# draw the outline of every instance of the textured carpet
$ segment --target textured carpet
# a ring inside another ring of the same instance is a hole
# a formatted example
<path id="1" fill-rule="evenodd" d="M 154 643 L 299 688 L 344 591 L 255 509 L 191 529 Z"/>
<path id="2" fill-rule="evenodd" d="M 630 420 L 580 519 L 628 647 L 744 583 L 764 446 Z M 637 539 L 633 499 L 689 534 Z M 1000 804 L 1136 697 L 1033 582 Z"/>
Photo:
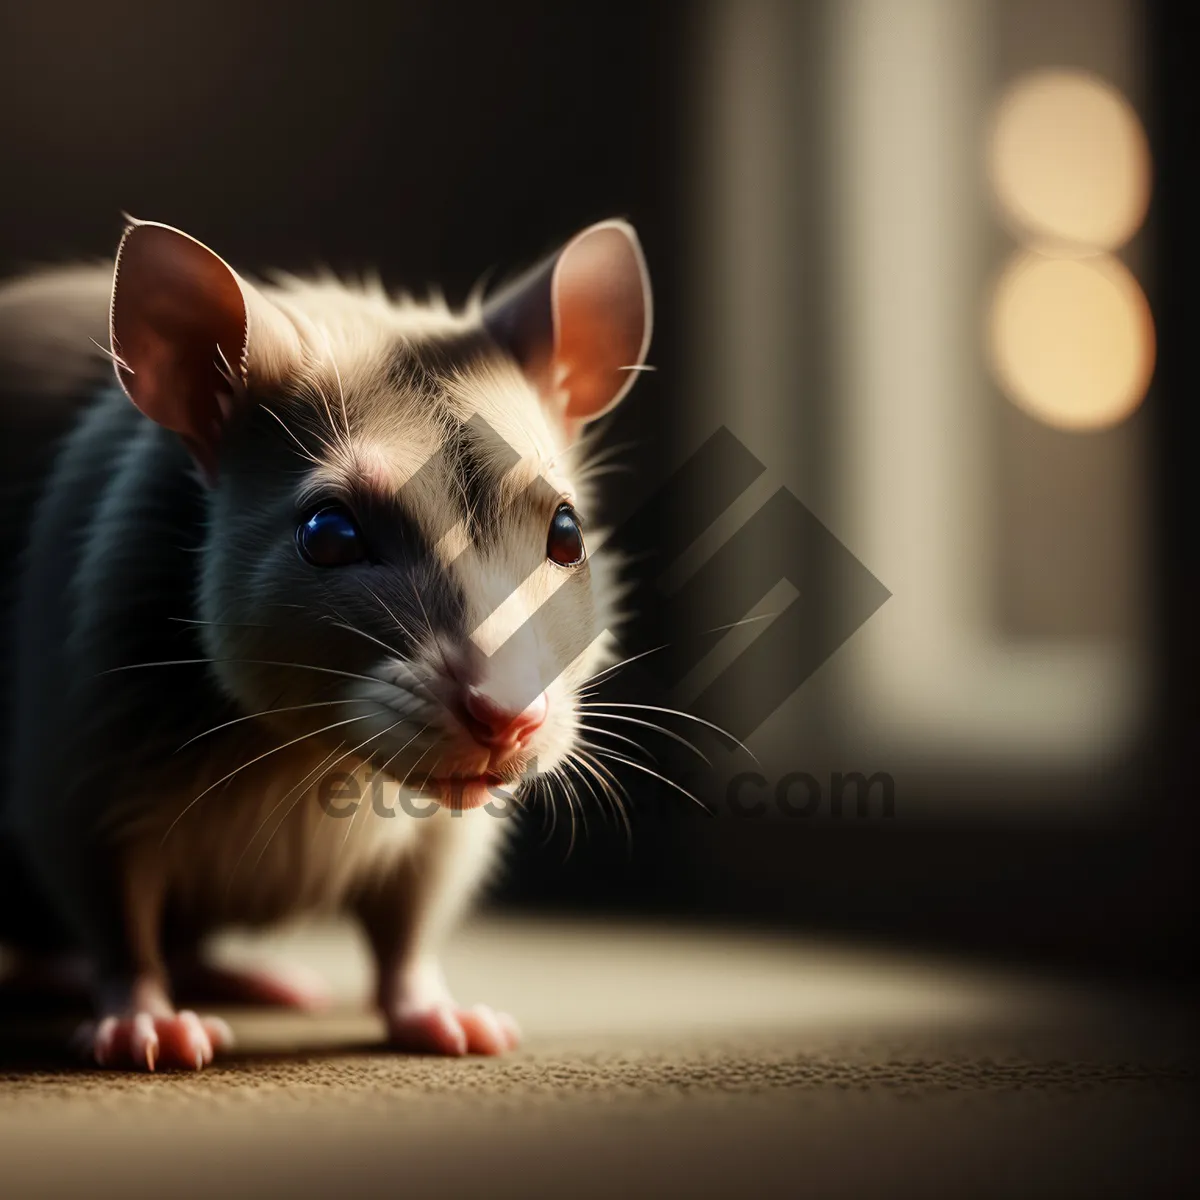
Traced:
<path id="1" fill-rule="evenodd" d="M 1172 1195 L 1194 1178 L 1198 1057 L 1187 1013 L 1165 1003 L 978 971 L 950 963 L 727 932 L 491 919 L 470 927 L 455 943 L 447 967 L 462 1001 L 484 1000 L 515 1012 L 526 1029 L 526 1048 L 508 1059 L 449 1061 L 391 1055 L 378 1048 L 379 1025 L 355 1008 L 367 982 L 362 948 L 350 930 L 305 929 L 263 944 L 230 938 L 219 949 L 229 958 L 267 954 L 311 963 L 335 981 L 340 1004 L 329 1016 L 227 1012 L 240 1039 L 237 1052 L 200 1075 L 126 1076 L 74 1069 L 61 1057 L 57 1022 L 7 1024 L 0 1036 L 0 1195 L 199 1196 L 361 1194 L 530 1196 L 727 1195 L 733 1187 L 760 1195 Z"/>

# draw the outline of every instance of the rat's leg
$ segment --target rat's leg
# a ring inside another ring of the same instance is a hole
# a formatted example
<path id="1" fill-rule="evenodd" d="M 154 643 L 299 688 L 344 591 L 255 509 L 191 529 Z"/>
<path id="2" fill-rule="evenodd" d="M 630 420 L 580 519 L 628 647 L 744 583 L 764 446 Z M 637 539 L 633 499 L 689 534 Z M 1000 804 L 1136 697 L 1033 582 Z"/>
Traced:
<path id="1" fill-rule="evenodd" d="M 189 1010 L 177 1011 L 172 1001 L 160 946 L 163 888 L 161 874 L 152 855 L 132 849 L 120 859 L 119 884 L 114 888 L 116 904 L 94 907 L 85 926 L 94 952 L 96 1019 L 80 1027 L 74 1040 L 82 1051 L 103 1067 L 154 1071 L 156 1067 L 199 1069 L 212 1060 L 215 1051 L 232 1045 L 232 1034 L 225 1022 L 215 1017 L 201 1018 Z"/>
<path id="2" fill-rule="evenodd" d="M 10 962 L 0 974 L 0 1013 L 19 1015 L 45 1015 L 49 1011 L 73 1012 L 87 1009 L 92 991 L 90 965 L 84 955 L 19 949 L 9 951 Z"/>
<path id="3" fill-rule="evenodd" d="M 331 992 L 322 976 L 300 964 L 276 964 L 268 966 L 237 966 L 215 962 L 196 945 L 170 954 L 167 962 L 171 996 L 183 1007 L 219 1006 L 280 1007 L 316 1012 L 329 1008 Z M 19 949 L 9 951 L 9 962 L 0 973 L 0 1014 L 44 1015 L 49 1011 L 73 1012 L 88 1009 L 95 990 L 91 963 L 85 954 Z"/>
<path id="4" fill-rule="evenodd" d="M 91 993 L 91 967 L 83 954 L 52 953 L 20 948 L 8 951 L 8 962 L 0 973 L 0 1016 L 45 1016 L 49 1013 L 72 1014 L 88 1010 Z"/>
<path id="5" fill-rule="evenodd" d="M 462 1008 L 453 1000 L 435 955 L 442 938 L 470 900 L 490 865 L 508 823 L 482 809 L 460 814 L 443 808 L 425 819 L 413 847 L 387 875 L 359 894 L 355 906 L 373 951 L 377 970 L 377 1003 L 387 1023 L 389 1040 L 394 1047 L 411 1052 L 459 1055 L 468 1053 L 499 1054 L 516 1046 L 521 1035 L 513 1018 L 483 1005 Z"/>
<path id="6" fill-rule="evenodd" d="M 0 823 L 0 1013 L 44 1016 L 49 1012 L 88 1011 L 93 984 L 88 959 L 74 944 L 70 933 L 44 901 L 23 854 L 7 829 Z"/>
<path id="7" fill-rule="evenodd" d="M 184 954 L 172 955 L 168 963 L 173 995 L 178 1002 L 193 1006 L 206 1005 L 292 1008 L 314 1012 L 328 1008 L 331 1000 L 328 984 L 318 973 L 298 964 L 282 964 L 259 967 L 235 966 L 214 962 L 197 948 Z"/>

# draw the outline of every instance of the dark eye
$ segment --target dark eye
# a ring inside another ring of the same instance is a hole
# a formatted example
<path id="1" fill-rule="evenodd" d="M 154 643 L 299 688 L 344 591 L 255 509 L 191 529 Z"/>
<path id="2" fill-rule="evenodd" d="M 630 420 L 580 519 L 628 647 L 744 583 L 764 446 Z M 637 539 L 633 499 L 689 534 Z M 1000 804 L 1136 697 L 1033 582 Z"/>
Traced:
<path id="1" fill-rule="evenodd" d="M 318 567 L 337 567 L 362 562 L 366 557 L 365 543 L 352 515 L 341 505 L 330 505 L 316 511 L 298 526 L 296 534 L 298 550 L 308 562 Z"/>
<path id="2" fill-rule="evenodd" d="M 556 511 L 552 519 L 547 539 L 547 558 L 560 566 L 574 566 L 583 561 L 585 550 L 582 530 L 578 516 L 570 505 L 563 504 Z"/>

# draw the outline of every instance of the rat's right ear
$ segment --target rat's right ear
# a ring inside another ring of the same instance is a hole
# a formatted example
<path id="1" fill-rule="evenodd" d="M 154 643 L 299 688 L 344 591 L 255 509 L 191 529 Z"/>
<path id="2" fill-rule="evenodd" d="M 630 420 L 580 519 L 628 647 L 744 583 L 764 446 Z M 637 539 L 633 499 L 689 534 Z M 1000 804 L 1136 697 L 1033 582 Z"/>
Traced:
<path id="1" fill-rule="evenodd" d="M 513 355 L 571 439 L 583 426 L 611 410 L 627 393 L 638 371 L 643 369 L 652 329 L 652 301 L 648 271 L 637 235 L 629 224 L 617 219 L 600 222 L 579 233 L 548 260 L 484 304 L 483 323 L 490 336 Z"/>
<path id="2" fill-rule="evenodd" d="M 111 349 L 120 384 L 136 406 L 152 420 L 178 433 L 210 481 L 215 477 L 216 453 L 221 433 L 246 380 L 252 316 L 256 340 L 279 320 L 272 306 L 239 277 L 218 255 L 188 235 L 163 224 L 133 221 L 125 231 L 117 255 L 110 315 Z"/>

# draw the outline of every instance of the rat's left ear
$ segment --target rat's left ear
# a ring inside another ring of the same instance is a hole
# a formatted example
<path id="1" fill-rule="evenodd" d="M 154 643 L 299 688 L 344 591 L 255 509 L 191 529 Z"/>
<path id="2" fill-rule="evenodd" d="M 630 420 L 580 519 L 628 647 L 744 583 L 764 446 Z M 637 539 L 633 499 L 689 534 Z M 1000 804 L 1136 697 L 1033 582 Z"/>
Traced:
<path id="1" fill-rule="evenodd" d="M 512 354 L 573 437 L 581 426 L 605 414 L 624 397 L 644 363 L 651 337 L 652 303 L 648 271 L 634 228 L 620 220 L 608 220 L 582 231 L 548 260 L 484 305 L 484 324 L 490 335 Z"/>
<path id="2" fill-rule="evenodd" d="M 294 348 L 295 335 L 277 309 L 211 250 L 178 229 L 157 223 L 130 220 L 117 253 L 110 313 L 111 348 L 119 383 L 136 406 L 151 419 L 178 434 L 210 483 L 215 479 L 217 454 L 223 431 L 244 388 L 252 357 L 261 369 L 276 369 Z"/>

